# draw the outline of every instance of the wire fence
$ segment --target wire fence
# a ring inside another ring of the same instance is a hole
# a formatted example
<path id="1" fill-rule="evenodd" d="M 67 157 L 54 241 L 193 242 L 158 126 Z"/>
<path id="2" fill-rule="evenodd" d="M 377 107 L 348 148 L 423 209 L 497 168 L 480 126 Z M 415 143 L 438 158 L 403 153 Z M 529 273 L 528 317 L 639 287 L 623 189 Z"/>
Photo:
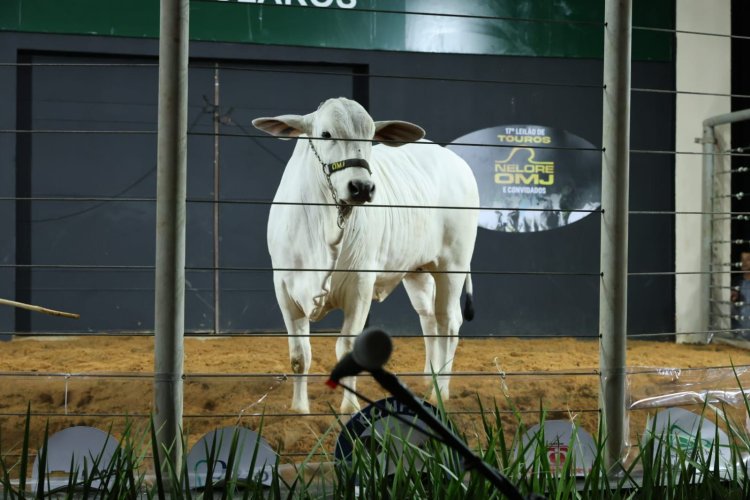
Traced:
<path id="1" fill-rule="evenodd" d="M 209 64 L 196 62 L 190 65 L 191 70 L 246 72 L 292 78 L 302 75 L 326 78 L 345 78 L 371 81 L 388 80 L 415 82 L 438 82 L 443 85 L 472 85 L 476 88 L 514 86 L 590 91 L 597 101 L 604 89 L 601 82 L 554 82 L 549 80 L 473 78 L 448 75 L 435 76 L 325 70 L 246 67 L 238 63 L 220 62 Z M 206 99 L 202 108 L 193 103 L 191 109 L 201 109 L 195 120 L 207 117 L 223 126 L 222 130 L 206 131 L 188 130 L 188 136 L 203 138 L 223 138 L 264 142 L 277 139 L 261 133 L 250 133 L 245 126 L 234 121 L 229 106 L 219 106 Z M 94 210 L 107 203 L 155 204 L 155 197 L 127 197 L 128 188 L 115 196 L 85 195 L 58 196 L 46 195 L 20 196 L 0 196 L 0 205 L 17 203 L 40 204 L 47 203 L 98 204 L 83 210 Z M 75 136 L 156 136 L 156 129 L 140 124 L 138 130 L 81 128 L 1 128 L 0 135 L 30 137 L 46 135 Z M 0 71 L 33 71 L 51 68 L 75 71 L 79 69 L 157 69 L 155 62 L 94 62 L 96 63 L 0 61 Z M 359 9 L 355 12 L 415 16 L 427 16 L 517 23 L 562 24 L 604 29 L 604 22 L 549 19 L 532 19 L 452 13 Z M 154 265 L 44 263 L 0 262 L 0 271 L 34 270 L 154 272 Z M 153 375 L 145 373 L 107 374 L 38 372 L 22 373 L 0 373 L 0 380 L 36 377 L 66 381 L 81 379 L 92 380 L 151 379 Z M 0 334 L 21 337 L 152 337 L 154 332 L 121 330 L 41 332 L 8 330 Z M 335 203 L 281 202 L 270 199 L 226 199 L 217 194 L 214 198 L 188 197 L 187 204 L 219 206 L 335 206 Z M 373 203 L 357 209 L 458 210 L 492 210 L 555 213 L 562 209 L 494 205 L 474 207 L 377 204 Z M 680 210 L 640 210 L 629 211 L 631 216 L 711 216 L 716 220 L 727 218 L 741 223 L 750 220 L 750 211 Z M 472 269 L 471 275 L 486 276 L 582 277 L 597 283 L 602 273 L 596 268 L 586 272 Z M 281 271 L 330 272 L 324 268 L 213 265 L 205 266 L 188 265 L 184 271 L 212 273 L 220 272 L 269 273 Z M 726 262 L 724 266 L 706 271 L 662 270 L 629 272 L 628 276 L 635 278 L 667 276 L 716 275 L 738 276 L 745 273 L 738 262 Z M 263 379 L 323 378 L 322 374 L 255 373 L 187 374 L 184 381 L 210 380 Z M 748 99 L 747 94 L 692 91 L 667 88 L 633 87 L 633 94 Z M 36 413 L 40 417 L 147 418 L 150 413 L 134 411 L 83 412 L 67 411 L 68 392 L 66 387 L 66 410 Z M 186 332 L 186 337 L 199 337 L 207 334 L 219 338 L 255 337 L 282 338 L 299 336 L 282 331 L 222 331 L 217 324 L 213 331 Z M 502 378 L 526 377 L 551 378 L 565 376 L 599 378 L 599 371 L 570 371 L 502 372 Z M 743 328 L 711 328 L 707 331 L 630 333 L 632 339 L 666 338 L 685 333 L 738 335 L 747 331 Z M 633 26 L 634 31 L 727 38 L 734 40 L 748 40 L 747 36 L 641 26 Z M 704 154 L 700 152 L 647 148 L 632 148 L 631 155 L 674 156 L 674 169 L 682 168 L 678 158 Z M 361 268 L 336 270 L 337 273 L 437 273 L 466 274 L 466 269 L 435 271 L 396 268 L 386 269 Z M 436 143 L 475 148 L 512 149 L 515 145 L 452 141 L 442 136 Z M 522 335 L 527 338 L 546 338 L 552 336 L 575 338 L 599 338 L 598 330 L 574 335 L 546 331 Z M 534 144 L 536 150 L 603 153 L 602 147 L 549 146 Z M 204 413 L 186 413 L 185 419 L 241 418 L 243 413 L 213 412 Z M 745 146 L 717 151 L 715 156 L 730 159 L 750 156 Z M 500 377 L 499 372 L 459 371 L 450 375 L 458 379 L 476 377 Z M 546 411 L 599 415 L 599 408 L 573 408 L 566 406 Z M 518 336 L 505 332 L 485 332 L 481 334 L 461 334 L 465 338 L 486 338 L 499 339 Z M 538 414 L 539 409 L 500 409 L 501 414 Z M 587 209 L 570 208 L 567 213 L 602 214 L 601 208 Z M 747 173 L 745 166 L 717 172 L 728 176 Z M 746 245 L 747 239 L 716 240 L 717 244 Z M 479 415 L 481 410 L 451 410 L 450 415 Z M 283 411 L 262 413 L 266 417 L 288 417 L 295 414 Z M 340 332 L 313 332 L 312 337 L 341 337 Z M 1 417 L 25 417 L 25 412 L 0 411 Z M 345 416 L 333 412 L 310 413 L 311 417 Z M 740 200 L 746 195 L 738 192 L 720 195 Z M 400 372 L 403 377 L 423 376 L 421 372 Z M 155 172 L 155 168 L 134 182 L 136 184 Z M 230 3 L 213 0 L 192 0 L 204 3 Z M 331 140 L 323 137 L 310 137 L 317 141 Z M 307 8 L 292 4 L 282 8 Z M 235 127 L 238 132 L 227 132 L 226 127 Z M 309 456 L 290 451 L 289 456 Z M 274 8 L 276 4 L 267 4 L 264 8 Z M 371 141 L 364 138 L 344 140 Z M 346 13 L 351 10 L 332 8 Z M 411 336 L 396 334 L 396 338 Z M 154 290 L 142 289 L 146 294 Z"/>

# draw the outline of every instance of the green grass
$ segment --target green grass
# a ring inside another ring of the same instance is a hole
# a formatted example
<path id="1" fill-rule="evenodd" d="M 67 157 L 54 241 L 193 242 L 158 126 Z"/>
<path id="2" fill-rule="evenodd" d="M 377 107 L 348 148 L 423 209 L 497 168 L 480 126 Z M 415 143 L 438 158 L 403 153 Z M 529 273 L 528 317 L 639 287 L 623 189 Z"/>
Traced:
<path id="1" fill-rule="evenodd" d="M 474 470 L 462 471 L 457 461 L 457 455 L 441 443 L 429 440 L 422 446 L 414 446 L 409 439 L 387 428 L 365 440 L 354 438 L 351 460 L 328 468 L 316 466 L 318 462 L 334 462 L 334 458 L 323 444 L 331 434 L 342 432 L 343 422 L 337 421 L 319 438 L 316 446 L 291 477 L 279 473 L 278 462 L 273 470 L 269 486 L 264 486 L 259 475 L 251 473 L 243 478 L 238 468 L 240 449 L 236 432 L 232 440 L 225 474 L 219 484 L 208 483 L 200 490 L 191 490 L 188 484 L 187 460 L 183 455 L 180 466 L 158 456 L 169 456 L 158 445 L 153 424 L 140 432 L 130 425 L 122 435 L 117 450 L 109 464 L 102 463 L 99 456 L 86 463 L 84 469 L 69 472 L 66 485 L 56 491 L 59 498 L 158 498 L 189 499 L 208 498 L 279 499 L 354 498 L 433 499 L 483 499 L 504 498 Z M 500 470 L 525 494 L 540 493 L 551 499 L 613 499 L 628 498 L 641 499 L 750 498 L 750 479 L 741 459 L 750 449 L 750 436 L 743 424 L 731 421 L 723 408 L 707 407 L 703 407 L 705 418 L 716 414 L 730 436 L 732 460 L 727 474 L 720 473 L 718 448 L 700 446 L 701 439 L 718 442 L 718 435 L 683 442 L 657 433 L 654 426 L 640 438 L 631 457 L 616 474 L 607 470 L 604 458 L 605 436 L 600 430 L 592 469 L 583 477 L 576 477 L 574 460 L 568 459 L 560 469 L 551 468 L 542 432 L 522 446 L 527 429 L 517 413 L 517 426 L 509 440 L 498 407 L 482 409 L 482 420 L 471 430 L 473 441 L 481 443 L 475 450 L 486 462 Z M 17 456 L 12 464 L 0 459 L 0 498 L 11 499 L 34 498 L 47 482 L 45 445 L 40 448 L 36 484 L 30 484 L 29 465 L 34 452 L 29 445 L 30 422 L 34 417 L 29 406 L 22 448 L 12 455 L 3 449 L 0 434 L 0 456 Z M 208 466 L 208 477 L 212 477 L 221 443 L 215 442 L 205 448 Z M 257 444 L 252 452 L 251 471 L 258 453 Z M 101 480 L 101 489 L 93 488 L 96 480 Z M 545 411 L 540 411 L 540 422 L 545 420 Z M 528 451 L 534 460 L 525 459 Z"/>

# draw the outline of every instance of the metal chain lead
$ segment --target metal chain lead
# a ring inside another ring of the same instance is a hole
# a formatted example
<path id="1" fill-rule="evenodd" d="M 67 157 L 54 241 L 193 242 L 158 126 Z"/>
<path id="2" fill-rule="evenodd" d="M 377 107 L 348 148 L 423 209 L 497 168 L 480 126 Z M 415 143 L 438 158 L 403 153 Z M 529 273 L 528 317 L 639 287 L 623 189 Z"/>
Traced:
<path id="1" fill-rule="evenodd" d="M 330 178 L 330 169 L 327 169 L 327 163 L 323 162 L 313 144 L 311 139 L 307 139 L 310 147 L 321 165 L 329 187 L 333 201 L 338 211 L 337 224 L 340 229 L 344 229 L 344 226 L 346 219 L 351 212 L 352 207 L 348 205 L 339 204 L 337 192 Z"/>

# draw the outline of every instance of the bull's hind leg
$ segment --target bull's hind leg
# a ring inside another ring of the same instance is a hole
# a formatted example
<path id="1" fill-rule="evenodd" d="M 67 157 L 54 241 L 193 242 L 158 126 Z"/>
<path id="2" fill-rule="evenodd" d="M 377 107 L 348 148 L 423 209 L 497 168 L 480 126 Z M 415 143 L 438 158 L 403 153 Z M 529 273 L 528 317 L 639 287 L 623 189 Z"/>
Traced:
<path id="1" fill-rule="evenodd" d="M 437 385 L 442 399 L 449 399 L 449 391 L 450 375 L 458 342 L 459 330 L 463 320 L 461 310 L 460 297 L 466 274 L 446 273 L 435 272 L 434 276 L 436 285 L 435 312 L 438 335 L 438 358 L 441 374 L 438 378 Z M 436 399 L 434 392 L 430 399 Z"/>
<path id="2" fill-rule="evenodd" d="M 284 291 L 277 287 L 277 299 L 281 309 L 288 335 L 290 361 L 293 374 L 293 394 L 291 410 L 301 413 L 310 413 L 307 385 L 307 379 L 312 359 L 309 332 L 309 321 L 302 311 L 289 299 Z"/>
<path id="3" fill-rule="evenodd" d="M 425 361 L 424 370 L 426 383 L 432 385 L 432 374 L 440 371 L 442 360 L 438 360 L 439 354 L 439 340 L 437 336 L 437 324 L 435 316 L 435 281 L 431 274 L 425 273 L 406 274 L 403 281 L 404 287 L 412 305 L 419 317 L 425 345 Z"/>

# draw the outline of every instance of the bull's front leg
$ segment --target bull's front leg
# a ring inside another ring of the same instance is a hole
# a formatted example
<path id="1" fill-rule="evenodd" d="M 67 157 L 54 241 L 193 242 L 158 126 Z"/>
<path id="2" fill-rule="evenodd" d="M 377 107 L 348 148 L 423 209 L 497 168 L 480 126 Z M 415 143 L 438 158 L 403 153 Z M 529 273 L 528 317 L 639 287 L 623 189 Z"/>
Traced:
<path id="1" fill-rule="evenodd" d="M 280 307 L 288 334 L 289 353 L 292 372 L 293 394 L 291 406 L 292 410 L 301 413 L 310 413 L 307 383 L 307 379 L 312 359 L 309 331 L 309 320 L 302 311 L 287 294 L 280 280 L 278 280 L 275 287 L 278 303 Z"/>
<path id="2" fill-rule="evenodd" d="M 361 281 L 356 288 L 356 293 L 349 294 L 344 309 L 344 321 L 341 334 L 336 343 L 336 354 L 338 360 L 351 351 L 356 337 L 364 329 L 371 304 L 374 278 Z M 355 413 L 361 409 L 357 398 L 351 391 L 345 389 L 340 409 L 341 414 Z M 342 384 L 356 391 L 356 377 L 346 377 L 341 380 Z"/>
<path id="3" fill-rule="evenodd" d="M 309 320 L 305 317 L 294 320 L 292 329 L 288 329 L 289 334 L 288 339 L 291 367 L 294 375 L 293 382 L 293 395 L 291 409 L 300 413 L 308 414 L 310 411 L 308 393 L 308 382 L 307 378 L 310 368 L 312 359 L 310 339 L 309 334 Z"/>

